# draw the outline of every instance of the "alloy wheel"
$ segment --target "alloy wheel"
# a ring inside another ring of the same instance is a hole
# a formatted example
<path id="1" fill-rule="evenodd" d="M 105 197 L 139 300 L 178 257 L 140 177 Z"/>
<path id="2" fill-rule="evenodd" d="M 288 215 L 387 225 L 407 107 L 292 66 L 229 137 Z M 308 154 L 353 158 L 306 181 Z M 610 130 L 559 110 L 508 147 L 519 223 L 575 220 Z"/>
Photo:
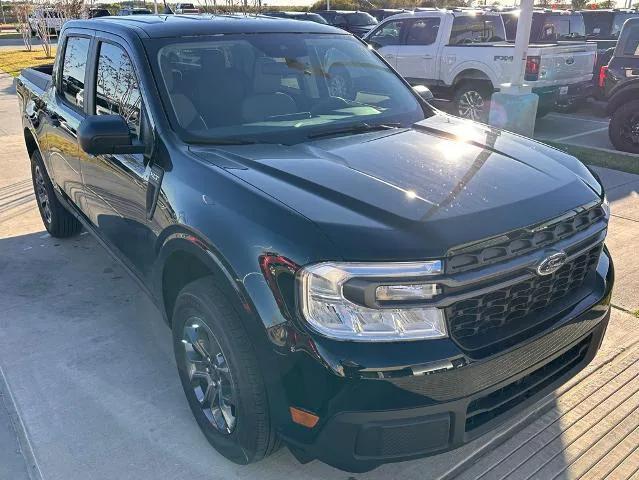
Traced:
<path id="1" fill-rule="evenodd" d="M 225 357 L 219 344 L 209 327 L 200 318 L 192 317 L 185 322 L 182 340 L 184 347 L 185 362 L 192 389 L 203 413 L 215 429 L 223 434 L 227 435 L 232 433 L 237 422 L 237 396 L 235 384 Z"/>
<path id="2" fill-rule="evenodd" d="M 473 120 L 479 120 L 483 119 L 485 106 L 484 98 L 482 97 L 480 93 L 474 90 L 469 90 L 460 96 L 458 103 L 458 112 L 461 117 Z"/>
<path id="3" fill-rule="evenodd" d="M 624 140 L 631 144 L 639 145 L 639 113 L 632 113 L 622 127 L 621 130 L 621 135 Z"/>
<path id="4" fill-rule="evenodd" d="M 44 177 L 41 169 L 39 165 L 35 166 L 36 195 L 38 204 L 47 224 L 52 224 L 52 214 L 50 202 L 48 194 Z"/>

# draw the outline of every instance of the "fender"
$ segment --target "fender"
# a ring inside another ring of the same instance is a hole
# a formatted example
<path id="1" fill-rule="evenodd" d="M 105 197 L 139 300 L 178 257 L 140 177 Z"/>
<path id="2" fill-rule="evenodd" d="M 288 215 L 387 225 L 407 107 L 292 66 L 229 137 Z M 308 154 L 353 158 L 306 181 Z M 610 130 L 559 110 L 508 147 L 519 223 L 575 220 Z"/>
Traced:
<path id="1" fill-rule="evenodd" d="M 627 84 L 616 91 L 614 93 L 610 98 L 606 107 L 606 111 L 609 116 L 620 106 L 628 101 L 632 100 L 639 99 L 639 81 Z"/>
<path id="2" fill-rule="evenodd" d="M 487 65 L 485 63 L 474 60 L 468 60 L 470 61 L 465 61 L 455 67 L 450 72 L 447 78 L 443 79 L 446 85 L 452 86 L 457 78 L 466 71 L 471 70 L 478 70 L 488 77 L 488 79 L 492 84 L 493 88 L 496 88 L 499 84 L 498 77 L 495 71 Z"/>

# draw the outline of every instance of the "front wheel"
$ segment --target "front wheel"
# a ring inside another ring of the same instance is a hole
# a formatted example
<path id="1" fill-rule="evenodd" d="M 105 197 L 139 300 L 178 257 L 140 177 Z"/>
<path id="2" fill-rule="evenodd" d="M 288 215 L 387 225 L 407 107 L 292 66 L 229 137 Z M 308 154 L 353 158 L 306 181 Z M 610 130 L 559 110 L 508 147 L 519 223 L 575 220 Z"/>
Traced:
<path id="1" fill-rule="evenodd" d="M 615 110 L 612 115 L 609 125 L 609 138 L 617 150 L 633 153 L 639 153 L 639 100 L 635 100 L 624 104 Z"/>
<path id="2" fill-rule="evenodd" d="M 180 379 L 192 412 L 200 428 L 211 445 L 229 460 L 239 464 L 248 464 L 262 459 L 277 448 L 278 442 L 270 417 L 265 385 L 253 347 L 238 315 L 210 276 L 189 283 L 178 295 L 173 318 L 173 339 L 175 356 Z"/>
<path id="3" fill-rule="evenodd" d="M 462 82 L 456 90 L 454 97 L 455 115 L 472 120 L 487 123 L 489 118 L 490 102 L 493 91 L 492 87 L 487 82 Z"/>

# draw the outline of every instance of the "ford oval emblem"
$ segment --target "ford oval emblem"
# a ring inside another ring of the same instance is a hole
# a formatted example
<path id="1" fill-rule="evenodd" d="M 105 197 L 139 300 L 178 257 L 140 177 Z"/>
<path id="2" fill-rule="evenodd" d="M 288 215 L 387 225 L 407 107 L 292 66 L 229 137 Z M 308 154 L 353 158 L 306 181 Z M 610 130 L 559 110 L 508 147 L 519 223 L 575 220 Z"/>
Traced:
<path id="1" fill-rule="evenodd" d="M 571 65 L 575 63 L 575 61 L 574 57 L 568 57 L 565 62 L 567 65 Z"/>
<path id="2" fill-rule="evenodd" d="M 562 251 L 553 254 L 549 256 L 539 263 L 536 270 L 538 274 L 543 276 L 552 274 L 558 270 L 566 263 L 567 257 L 566 253 Z"/>

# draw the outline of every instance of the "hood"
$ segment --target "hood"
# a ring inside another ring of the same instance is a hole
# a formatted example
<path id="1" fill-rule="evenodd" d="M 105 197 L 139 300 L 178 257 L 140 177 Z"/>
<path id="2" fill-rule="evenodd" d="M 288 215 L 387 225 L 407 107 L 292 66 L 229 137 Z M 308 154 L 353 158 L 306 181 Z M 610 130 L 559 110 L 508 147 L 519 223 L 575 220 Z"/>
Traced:
<path id="1" fill-rule="evenodd" d="M 573 157 L 529 139 L 447 115 L 437 114 L 409 128 L 348 136 L 294 145 L 255 145 L 191 149 L 199 156 L 222 167 L 297 211 L 319 226 L 331 240 L 344 260 L 406 260 L 442 257 L 451 247 L 497 235 L 559 216 L 569 210 L 597 199 L 603 195 L 599 184 L 584 165 Z"/>

